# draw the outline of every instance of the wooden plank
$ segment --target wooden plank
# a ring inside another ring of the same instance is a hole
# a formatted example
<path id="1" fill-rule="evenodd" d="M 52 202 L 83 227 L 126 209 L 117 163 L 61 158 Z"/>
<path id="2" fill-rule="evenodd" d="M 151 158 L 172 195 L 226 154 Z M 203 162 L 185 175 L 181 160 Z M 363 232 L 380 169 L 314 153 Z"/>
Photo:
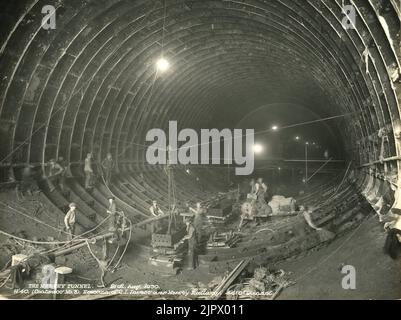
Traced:
<path id="1" fill-rule="evenodd" d="M 223 279 L 222 283 L 215 289 L 213 297 L 213 300 L 218 300 L 230 286 L 232 283 L 241 273 L 249 263 L 251 259 L 246 259 L 248 260 L 242 260 L 231 272 L 228 276 L 227 278 Z"/>

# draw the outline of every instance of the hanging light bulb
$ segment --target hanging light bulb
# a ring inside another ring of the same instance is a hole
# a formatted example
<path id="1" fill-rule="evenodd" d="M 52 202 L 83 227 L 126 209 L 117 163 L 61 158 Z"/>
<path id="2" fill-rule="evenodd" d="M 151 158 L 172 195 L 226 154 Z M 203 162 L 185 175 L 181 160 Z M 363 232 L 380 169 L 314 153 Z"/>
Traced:
<path id="1" fill-rule="evenodd" d="M 170 63 L 166 59 L 162 57 L 163 58 L 158 59 L 156 63 L 156 68 L 157 66 L 158 71 L 162 72 L 166 72 L 169 68 L 170 67 Z"/>
<path id="2" fill-rule="evenodd" d="M 253 147 L 253 149 L 254 153 L 258 154 L 262 152 L 263 150 L 263 146 L 259 144 L 255 144 Z"/>

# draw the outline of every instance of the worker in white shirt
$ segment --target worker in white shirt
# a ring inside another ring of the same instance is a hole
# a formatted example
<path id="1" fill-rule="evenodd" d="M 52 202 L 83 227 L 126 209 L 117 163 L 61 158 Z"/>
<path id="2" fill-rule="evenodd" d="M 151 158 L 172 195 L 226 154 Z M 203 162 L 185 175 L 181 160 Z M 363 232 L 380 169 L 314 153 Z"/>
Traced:
<path id="1" fill-rule="evenodd" d="M 93 178 L 93 174 L 94 174 L 92 166 L 92 153 L 88 153 L 86 158 L 85 161 L 84 167 L 85 179 L 85 188 L 88 189 L 92 188 Z"/>
<path id="2" fill-rule="evenodd" d="M 191 207 L 189 208 L 194 214 L 194 218 L 192 224 L 196 231 L 197 241 L 198 244 L 201 243 L 202 238 L 203 234 L 204 217 L 204 213 L 205 211 L 202 207 L 200 202 L 198 202 L 195 209 Z"/>
<path id="3" fill-rule="evenodd" d="M 70 209 L 69 210 L 65 216 L 64 219 L 65 228 L 69 234 L 69 240 L 73 240 L 72 239 L 75 233 L 76 213 L 76 204 L 74 203 L 70 203 L 69 206 Z"/>
<path id="4" fill-rule="evenodd" d="M 197 266 L 197 239 L 196 230 L 192 222 L 192 218 L 188 217 L 187 217 L 185 221 L 187 228 L 186 227 L 187 235 L 183 238 L 187 240 L 188 240 L 188 251 L 187 255 L 188 263 L 188 270 L 194 270 Z"/>

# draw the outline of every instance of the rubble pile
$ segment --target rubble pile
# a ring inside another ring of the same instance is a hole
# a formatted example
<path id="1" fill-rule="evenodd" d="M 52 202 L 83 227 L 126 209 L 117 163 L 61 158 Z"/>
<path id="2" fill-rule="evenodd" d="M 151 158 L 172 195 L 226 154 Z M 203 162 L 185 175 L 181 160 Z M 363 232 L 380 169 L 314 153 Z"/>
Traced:
<path id="1" fill-rule="evenodd" d="M 0 260 L 3 264 L 6 261 L 10 260 L 13 255 L 18 254 L 22 254 L 28 256 L 42 252 L 49 249 L 43 246 L 29 243 L 16 240 L 12 239 L 8 239 L 8 240 L 1 244 L 0 245 L 0 251 L 1 253 Z M 18 232 L 18 236 L 22 238 L 27 238 L 23 232 Z M 38 241 L 34 236 L 31 240 Z M 49 238 L 45 241 L 51 241 Z"/>
<path id="2" fill-rule="evenodd" d="M 281 291 L 282 290 L 296 283 L 293 281 L 289 280 L 290 273 L 287 273 L 280 269 L 280 270 L 270 272 L 266 267 L 261 267 L 254 270 L 253 278 L 245 278 L 239 283 L 232 285 L 227 291 L 227 298 L 232 299 L 274 299 Z"/>
<path id="3" fill-rule="evenodd" d="M 97 271 L 99 270 L 99 266 L 97 262 L 90 253 L 87 248 L 83 248 L 77 249 L 74 253 L 65 257 L 66 261 L 65 260 L 65 265 L 72 268 L 76 274 L 83 275 L 91 275 L 95 269 Z M 95 251 L 96 255 L 100 257 L 100 254 L 97 253 L 95 248 L 92 246 L 92 250 Z"/>
<path id="4" fill-rule="evenodd" d="M 274 215 L 285 213 L 290 213 L 295 212 L 296 200 L 293 198 L 287 198 L 283 196 L 279 195 L 274 195 L 271 200 L 268 204 L 271 208 Z"/>

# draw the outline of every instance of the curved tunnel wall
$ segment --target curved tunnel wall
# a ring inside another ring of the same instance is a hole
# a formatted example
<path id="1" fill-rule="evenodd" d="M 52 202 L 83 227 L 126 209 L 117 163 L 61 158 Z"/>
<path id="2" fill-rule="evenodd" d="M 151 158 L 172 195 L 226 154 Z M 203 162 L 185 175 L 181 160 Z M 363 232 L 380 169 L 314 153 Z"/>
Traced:
<path id="1" fill-rule="evenodd" d="M 41 164 L 55 157 L 62 156 L 72 163 L 80 162 L 88 151 L 93 151 L 97 160 L 110 150 L 123 170 L 126 164 L 143 163 L 145 134 L 148 129 L 167 126 L 169 120 L 178 120 L 180 126 L 193 128 L 230 127 L 253 110 L 267 103 L 295 103 L 304 105 L 322 117 L 342 116 L 330 122 L 354 165 L 397 186 L 399 148 L 395 137 L 399 133 L 400 71 L 400 7 L 396 0 L 279 0 L 261 1 L 173 0 L 159 1 L 82 0 L 28 1 L 2 1 L 0 80 L 0 157 L 3 176 L 7 176 L 10 167 L 28 163 Z M 41 27 L 43 6 L 49 4 L 56 6 L 56 30 L 45 30 Z M 356 28 L 347 30 L 340 24 L 344 18 L 341 7 L 350 3 L 356 10 Z M 168 72 L 160 75 L 153 65 L 162 54 L 173 64 Z"/>

